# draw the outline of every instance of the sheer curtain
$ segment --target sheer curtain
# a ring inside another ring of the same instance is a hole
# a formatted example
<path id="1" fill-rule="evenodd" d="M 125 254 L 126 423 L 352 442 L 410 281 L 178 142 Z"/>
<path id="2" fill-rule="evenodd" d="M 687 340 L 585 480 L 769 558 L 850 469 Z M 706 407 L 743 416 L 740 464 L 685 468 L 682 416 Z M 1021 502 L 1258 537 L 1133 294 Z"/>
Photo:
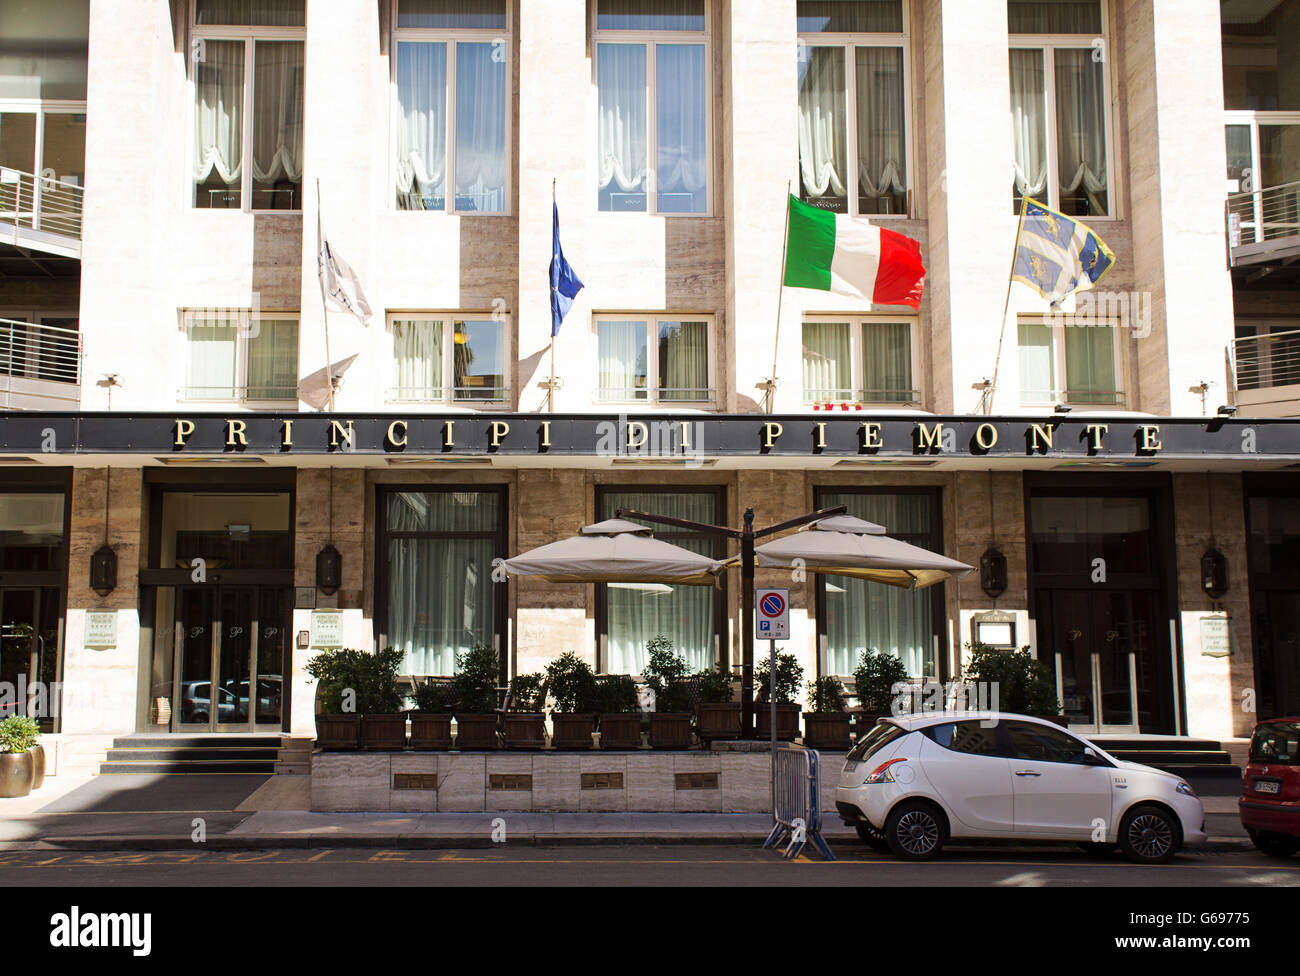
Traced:
<path id="1" fill-rule="evenodd" d="M 230 312 L 191 320 L 188 330 L 190 361 L 188 393 L 190 397 L 201 399 L 231 398 L 235 392 L 237 334 L 239 330 L 239 312 Z"/>
<path id="2" fill-rule="evenodd" d="M 1063 212 L 1079 216 L 1106 214 L 1108 189 L 1104 85 L 1104 64 L 1093 60 L 1092 48 L 1084 49 L 1056 49 L 1054 62 L 1057 109 L 1057 142 L 1061 208 Z M 1072 197 L 1085 197 L 1088 205 L 1081 200 L 1071 200 Z"/>
<path id="3" fill-rule="evenodd" d="M 897 33 L 903 31 L 902 0 L 797 0 L 797 29 L 800 33 L 811 32 L 859 33 Z"/>
<path id="4" fill-rule="evenodd" d="M 647 363 L 646 322 L 600 322 L 597 327 L 598 337 L 598 380 L 601 399 L 611 400 L 646 399 Z"/>
<path id="5" fill-rule="evenodd" d="M 847 197 L 846 123 L 844 50 L 840 48 L 807 48 L 808 60 L 799 62 L 799 144 L 802 199 L 833 197 L 841 204 L 834 209 L 840 210 Z"/>
<path id="6" fill-rule="evenodd" d="M 891 213 L 906 213 L 906 160 L 903 49 L 888 47 L 858 47 L 856 53 L 858 160 L 860 209 L 864 212 Z"/>
<path id="7" fill-rule="evenodd" d="M 701 31 L 705 29 L 705 0 L 598 0 L 597 30 L 656 30 Z"/>
<path id="8" fill-rule="evenodd" d="M 854 396 L 851 362 L 851 346 L 850 327 L 848 323 L 805 322 L 802 327 L 803 399 L 811 401 L 852 400 Z"/>
<path id="9" fill-rule="evenodd" d="M 194 181 L 197 186 L 207 182 L 214 176 L 227 186 L 238 188 L 241 174 L 244 77 L 244 43 L 240 41 L 205 41 L 204 60 L 196 63 L 195 80 L 195 132 Z"/>
<path id="10" fill-rule="evenodd" d="M 1084 34 L 1099 35 L 1102 30 L 1099 0 L 1009 0 L 1008 7 L 1009 32 L 1013 34 Z"/>
<path id="11" fill-rule="evenodd" d="M 201 25 L 286 26 L 305 26 L 305 0 L 195 0 L 195 23 Z"/>
<path id="12" fill-rule="evenodd" d="M 864 322 L 863 327 L 862 354 L 863 358 L 863 384 L 862 399 L 867 402 L 910 402 L 913 398 L 912 360 L 911 353 L 911 327 L 905 323 Z"/>
<path id="13" fill-rule="evenodd" d="M 396 187 L 398 209 L 441 210 L 445 204 L 447 51 L 444 43 L 403 43 L 397 45 L 397 78 L 399 109 Z"/>
<path id="14" fill-rule="evenodd" d="M 1044 403 L 1056 399 L 1055 360 L 1052 330 L 1050 326 L 1037 323 L 1020 323 L 1018 327 L 1018 338 L 1021 396 L 1023 403 Z"/>
<path id="15" fill-rule="evenodd" d="M 400 0 L 398 5 L 397 28 L 507 30 L 506 0 Z"/>
<path id="16" fill-rule="evenodd" d="M 444 322 L 437 320 L 393 320 L 394 397 L 403 400 L 427 400 L 442 399 L 445 393 L 442 387 Z"/>
<path id="17" fill-rule="evenodd" d="M 666 401 L 701 401 L 709 399 L 707 327 L 706 322 L 661 322 L 659 326 L 659 369 L 660 399 Z"/>
<path id="18" fill-rule="evenodd" d="M 707 90 L 705 45 L 681 45 L 659 44 L 656 48 L 656 146 L 657 207 L 662 212 L 704 213 L 707 209 Z"/>
<path id="19" fill-rule="evenodd" d="M 302 42 L 258 42 L 255 46 L 253 142 L 253 175 L 256 182 L 271 185 L 259 188 L 264 197 L 253 201 L 255 209 L 297 209 L 301 207 L 300 189 L 303 161 L 303 100 L 304 46 Z"/>
<path id="20" fill-rule="evenodd" d="M 458 43 L 456 49 L 457 66 L 456 93 L 456 173 L 457 209 L 492 212 L 505 211 L 506 67 L 504 60 L 494 60 L 494 43 Z"/>
<path id="21" fill-rule="evenodd" d="M 1070 402 L 1090 404 L 1114 404 L 1117 398 L 1117 388 L 1115 364 L 1115 327 L 1104 326 L 1065 328 L 1065 358 L 1067 395 Z"/>
<path id="22" fill-rule="evenodd" d="M 598 44 L 599 166 L 600 210 L 644 210 L 648 161 L 646 65 L 646 45 Z M 614 199 L 614 194 L 640 194 L 640 199 Z"/>
<path id="23" fill-rule="evenodd" d="M 715 660 L 715 602 L 719 594 L 715 587 L 659 584 L 606 585 L 607 656 L 605 666 L 607 673 L 641 674 L 647 660 L 646 642 L 660 633 L 672 641 L 674 649 L 686 659 L 690 671 L 712 668 Z M 617 508 L 631 509 L 709 523 L 716 522 L 717 497 L 710 492 L 616 492 L 602 495 L 602 518 L 611 518 Z M 694 533 L 682 533 L 654 526 L 656 538 L 701 554 L 714 554 L 714 539 Z"/>
<path id="24" fill-rule="evenodd" d="M 247 399 L 285 400 L 297 398 L 298 355 L 298 321 L 290 319 L 275 320 L 261 319 L 256 322 L 248 340 Z"/>
<path id="25" fill-rule="evenodd" d="M 1044 52 L 1040 49 L 1010 49 L 1011 102 L 1011 120 L 1013 132 L 1014 164 L 1014 189 L 1018 211 L 1020 199 L 1026 196 L 1046 202 L 1042 195 L 1047 186 L 1048 172 L 1046 137 Z"/>
<path id="26" fill-rule="evenodd" d="M 826 647 L 822 666 L 824 675 L 851 675 L 865 650 L 884 651 L 900 658 L 912 677 L 938 677 L 938 664 L 934 649 L 930 590 L 906 590 L 835 575 L 818 576 L 825 589 Z M 819 509 L 845 504 L 850 515 L 883 525 L 891 536 L 931 549 L 931 496 L 914 494 L 862 494 L 851 492 L 831 492 L 820 495 Z"/>

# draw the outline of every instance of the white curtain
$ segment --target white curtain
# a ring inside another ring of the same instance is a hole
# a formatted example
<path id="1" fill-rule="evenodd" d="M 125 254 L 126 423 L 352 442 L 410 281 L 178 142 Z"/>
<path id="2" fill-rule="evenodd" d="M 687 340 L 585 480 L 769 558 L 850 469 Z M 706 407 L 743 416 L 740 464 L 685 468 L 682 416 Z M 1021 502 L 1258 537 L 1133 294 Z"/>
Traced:
<path id="1" fill-rule="evenodd" d="M 810 401 L 846 401 L 854 399 L 854 390 L 851 372 L 851 346 L 850 327 L 848 323 L 805 322 L 802 327 L 803 399 Z"/>
<path id="2" fill-rule="evenodd" d="M 298 357 L 298 321 L 290 319 L 277 320 L 259 319 L 249 333 L 247 375 L 247 399 L 288 400 L 297 398 Z"/>
<path id="3" fill-rule="evenodd" d="M 907 193 L 903 53 L 901 48 L 859 47 L 856 51 L 858 160 L 860 197 L 874 201 Z"/>
<path id="4" fill-rule="evenodd" d="M 600 322 L 597 327 L 598 339 L 598 387 L 601 399 L 610 400 L 645 399 L 647 395 L 646 385 L 648 376 L 647 361 L 646 322 Z"/>
<path id="5" fill-rule="evenodd" d="M 303 157 L 303 102 L 304 46 L 302 42 L 259 42 L 255 44 L 253 146 L 253 174 L 256 181 L 269 183 L 284 182 L 299 183 L 302 175 Z M 294 206 L 300 206 L 302 200 L 296 200 Z"/>
<path id="6" fill-rule="evenodd" d="M 705 45 L 681 45 L 659 44 L 656 48 L 657 93 L 656 98 L 657 202 L 660 212 L 684 212 L 701 213 L 707 210 L 707 92 Z"/>
<path id="7" fill-rule="evenodd" d="M 808 48 L 808 59 L 799 63 L 799 137 L 800 170 L 803 198 L 831 196 L 846 200 L 848 176 L 846 153 L 845 66 L 843 48 Z"/>
<path id="8" fill-rule="evenodd" d="M 396 189 L 398 209 L 442 209 L 445 192 L 447 52 L 444 43 L 398 43 L 397 78 L 399 109 Z"/>
<path id="9" fill-rule="evenodd" d="M 244 45 L 242 41 L 205 41 L 204 60 L 196 63 L 195 80 L 195 129 L 194 180 L 196 184 L 203 184 L 214 174 L 226 185 L 238 185 L 241 173 L 244 77 Z"/>
<path id="10" fill-rule="evenodd" d="M 201 399 L 231 398 L 235 393 L 237 336 L 239 328 L 239 313 L 232 312 L 191 320 L 188 331 L 190 361 L 188 393 L 190 397 Z"/>
<path id="11" fill-rule="evenodd" d="M 659 365 L 660 399 L 666 401 L 701 401 L 709 399 L 708 368 L 707 324 L 703 322 L 661 322 L 659 326 Z"/>
<path id="12" fill-rule="evenodd" d="M 1115 365 L 1115 328 L 1109 325 L 1065 328 L 1065 361 L 1067 394 L 1071 403 L 1114 404 L 1117 398 L 1117 389 Z"/>
<path id="13" fill-rule="evenodd" d="M 494 59 L 494 43 L 458 43 L 456 50 L 457 65 L 456 96 L 456 186 L 459 209 L 493 212 L 505 211 L 506 66 L 503 60 Z"/>
<path id="14" fill-rule="evenodd" d="M 862 399 L 867 402 L 910 402 L 913 397 L 913 386 L 911 355 L 911 327 L 905 323 L 865 322 L 863 326 L 862 352 L 864 381 Z"/>
<path id="15" fill-rule="evenodd" d="M 599 129 L 599 183 L 601 195 L 601 209 L 614 209 L 606 195 L 612 193 L 644 193 L 646 189 L 648 144 L 646 70 L 646 45 L 602 44 L 598 45 Z"/>
<path id="16" fill-rule="evenodd" d="M 442 399 L 445 394 L 442 388 L 444 322 L 437 320 L 393 320 L 394 395 L 397 399 L 418 401 Z"/>
<path id="17" fill-rule="evenodd" d="M 1021 395 L 1023 403 L 1042 403 L 1056 399 L 1055 362 L 1052 327 L 1037 323 L 1019 323 L 1018 336 Z"/>
<path id="18" fill-rule="evenodd" d="M 1011 97 L 1011 120 L 1013 133 L 1014 163 L 1014 189 L 1017 197 L 1029 196 L 1041 200 L 1045 199 L 1042 195 L 1047 186 L 1048 172 L 1046 137 L 1044 52 L 1040 49 L 1011 49 L 1010 55 Z"/>
<path id="19" fill-rule="evenodd" d="M 1093 61 L 1091 48 L 1083 49 L 1059 49 L 1055 51 L 1055 79 L 1057 110 L 1057 144 L 1061 199 L 1074 194 L 1082 187 L 1091 204 L 1089 212 L 1103 215 L 1107 212 L 1107 186 L 1104 81 L 1104 63 Z"/>

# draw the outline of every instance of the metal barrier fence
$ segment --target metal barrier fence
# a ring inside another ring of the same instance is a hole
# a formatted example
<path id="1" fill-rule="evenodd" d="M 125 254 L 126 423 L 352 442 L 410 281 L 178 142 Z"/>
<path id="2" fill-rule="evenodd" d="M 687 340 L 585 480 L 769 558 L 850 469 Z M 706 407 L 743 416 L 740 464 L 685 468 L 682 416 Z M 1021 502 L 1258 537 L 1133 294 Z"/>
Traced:
<path id="1" fill-rule="evenodd" d="M 820 794 L 820 758 L 817 751 L 782 744 L 774 753 L 773 772 L 773 785 L 774 825 L 763 845 L 764 849 L 777 845 L 788 837 L 789 843 L 784 852 L 785 859 L 797 857 L 809 841 L 826 860 L 836 860 L 821 834 L 822 824 Z"/>

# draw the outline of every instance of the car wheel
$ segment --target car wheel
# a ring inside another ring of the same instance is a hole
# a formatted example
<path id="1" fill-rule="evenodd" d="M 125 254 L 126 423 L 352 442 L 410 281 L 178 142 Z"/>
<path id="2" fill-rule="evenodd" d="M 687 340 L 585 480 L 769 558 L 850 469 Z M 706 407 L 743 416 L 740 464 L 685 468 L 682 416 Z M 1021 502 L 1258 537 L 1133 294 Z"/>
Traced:
<path id="1" fill-rule="evenodd" d="M 1115 845 L 1107 843 L 1091 842 L 1083 842 L 1078 845 L 1083 852 L 1093 858 L 1102 858 L 1111 855 L 1115 849 Z"/>
<path id="2" fill-rule="evenodd" d="M 855 824 L 855 829 L 861 841 L 874 851 L 885 851 L 889 849 L 889 844 L 884 834 L 869 824 Z"/>
<path id="3" fill-rule="evenodd" d="M 1123 818 L 1119 832 L 1119 845 L 1125 856 L 1131 861 L 1142 864 L 1160 864 L 1169 862 L 1176 854 L 1180 846 L 1180 829 L 1176 819 L 1172 814 L 1156 806 L 1142 805 L 1131 809 Z"/>
<path id="4" fill-rule="evenodd" d="M 947 826 L 942 815 L 926 803 L 906 802 L 896 806 L 889 815 L 884 833 L 890 848 L 896 856 L 907 860 L 918 861 L 930 860 L 939 854 L 947 838 Z"/>
<path id="5" fill-rule="evenodd" d="M 1249 834 L 1253 845 L 1262 853 L 1271 857 L 1288 858 L 1300 851 L 1300 838 L 1283 834 L 1257 832 Z"/>

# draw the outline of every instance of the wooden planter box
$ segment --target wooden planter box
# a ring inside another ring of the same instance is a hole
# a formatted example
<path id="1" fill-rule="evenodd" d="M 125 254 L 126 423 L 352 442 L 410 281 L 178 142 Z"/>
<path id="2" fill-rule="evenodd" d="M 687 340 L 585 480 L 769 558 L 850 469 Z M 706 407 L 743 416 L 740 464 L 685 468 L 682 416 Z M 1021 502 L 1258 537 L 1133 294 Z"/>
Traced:
<path id="1" fill-rule="evenodd" d="M 456 746 L 457 750 L 489 750 L 498 748 L 497 729 L 498 715 L 494 713 L 456 714 L 457 727 Z"/>
<path id="2" fill-rule="evenodd" d="M 847 751 L 851 745 L 850 716 L 849 712 L 833 712 L 827 713 L 803 712 L 804 732 L 803 745 L 808 748 L 835 751 Z"/>
<path id="3" fill-rule="evenodd" d="M 604 750 L 626 750 L 639 749 L 641 745 L 642 714 L 638 712 L 601 714 L 600 719 L 600 747 Z"/>
<path id="4" fill-rule="evenodd" d="M 502 720 L 502 728 L 505 749 L 542 749 L 545 745 L 545 715 L 541 713 L 505 713 Z"/>
<path id="5" fill-rule="evenodd" d="M 653 749 L 688 749 L 692 745 L 691 732 L 692 713 L 657 713 L 650 713 L 650 744 Z"/>
<path id="6" fill-rule="evenodd" d="M 798 736 L 799 728 L 800 705 L 792 703 L 778 703 L 776 707 L 777 741 L 792 741 Z M 762 740 L 771 738 L 771 705 L 764 703 L 755 703 L 757 738 Z"/>
<path id="7" fill-rule="evenodd" d="M 365 714 L 361 720 L 361 747 L 366 750 L 379 751 L 400 751 L 406 748 L 406 713 Z"/>
<path id="8" fill-rule="evenodd" d="M 316 734 L 316 745 L 323 750 L 345 750 L 349 751 L 358 749 L 360 737 L 360 718 L 357 714 L 346 713 L 342 714 L 319 714 L 315 716 Z"/>
<path id="9" fill-rule="evenodd" d="M 551 745 L 557 749 L 580 749 L 589 750 L 594 748 L 593 734 L 596 727 L 597 715 L 592 713 L 561 713 L 551 712 L 552 730 Z"/>
<path id="10" fill-rule="evenodd" d="M 451 722 L 453 716 L 449 713 L 436 713 L 410 712 L 411 728 L 410 745 L 415 750 L 436 750 L 449 749 L 452 745 Z"/>
<path id="11" fill-rule="evenodd" d="M 32 789 L 34 773 L 34 760 L 30 750 L 19 753 L 0 753 L 0 798 L 15 798 L 29 795 Z"/>
<path id="12" fill-rule="evenodd" d="M 726 703 L 699 703 L 696 712 L 696 731 L 700 739 L 706 743 L 716 740 L 728 740 L 739 739 L 741 735 L 741 702 L 728 702 Z"/>

